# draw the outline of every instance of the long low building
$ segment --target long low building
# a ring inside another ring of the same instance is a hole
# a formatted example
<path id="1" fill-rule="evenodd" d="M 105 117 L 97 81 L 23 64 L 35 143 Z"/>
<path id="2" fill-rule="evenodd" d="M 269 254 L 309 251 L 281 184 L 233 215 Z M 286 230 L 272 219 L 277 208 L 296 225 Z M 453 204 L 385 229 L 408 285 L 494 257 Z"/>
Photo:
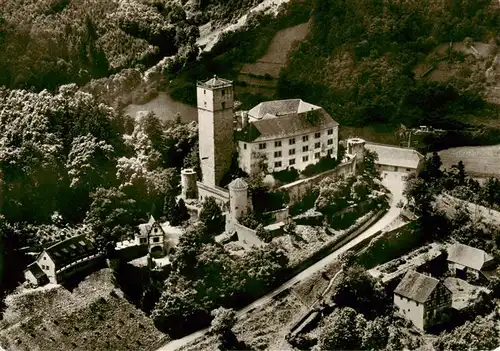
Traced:
<path id="1" fill-rule="evenodd" d="M 424 156 L 413 148 L 406 148 L 390 145 L 366 142 L 365 147 L 368 150 L 376 152 L 378 156 L 378 160 L 376 163 L 382 172 L 391 172 L 408 173 L 416 171 L 421 167 L 424 161 Z"/>

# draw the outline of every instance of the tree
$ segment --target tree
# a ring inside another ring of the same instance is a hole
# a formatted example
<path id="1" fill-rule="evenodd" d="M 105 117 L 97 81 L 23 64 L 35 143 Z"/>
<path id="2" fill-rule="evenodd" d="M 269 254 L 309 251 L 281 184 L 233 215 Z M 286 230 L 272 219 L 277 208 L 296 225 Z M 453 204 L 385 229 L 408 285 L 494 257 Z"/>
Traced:
<path id="1" fill-rule="evenodd" d="M 382 285 L 373 278 L 363 269 L 357 265 L 353 265 L 342 271 L 342 277 L 340 283 L 336 285 L 332 299 L 338 306 L 342 306 L 355 308 L 358 312 L 362 313 L 368 318 L 370 318 L 387 313 L 391 306 L 391 302 Z"/>
<path id="2" fill-rule="evenodd" d="M 182 223 L 189 219 L 190 217 L 188 210 L 183 199 L 181 197 L 177 203 L 177 209 L 176 207 L 178 219 L 178 223 Z"/>
<path id="3" fill-rule="evenodd" d="M 273 237 L 272 233 L 264 228 L 262 224 L 259 224 L 256 229 L 256 235 L 262 240 L 267 243 L 272 241 Z"/>
<path id="4" fill-rule="evenodd" d="M 388 327 L 388 323 L 386 319 L 382 317 L 378 317 L 373 320 L 368 321 L 364 330 L 361 343 L 361 350 L 380 350 L 385 349 L 388 341 L 389 336 Z"/>
<path id="5" fill-rule="evenodd" d="M 478 316 L 472 321 L 469 321 L 450 332 L 442 333 L 435 344 L 436 350 L 491 350 L 498 346 L 498 341 L 499 335 L 497 323 L 493 317 L 490 315 L 486 317 Z"/>
<path id="6" fill-rule="evenodd" d="M 359 325 L 358 314 L 354 309 L 347 307 L 336 310 L 323 321 L 323 326 L 320 328 L 317 347 L 320 350 L 355 350 L 360 348 L 361 344 L 361 340 L 362 330 L 358 330 L 357 327 Z"/>
<path id="7" fill-rule="evenodd" d="M 364 153 L 363 166 L 363 170 L 366 175 L 371 179 L 381 179 L 381 175 L 380 171 L 377 167 L 376 163 L 378 160 L 378 154 L 374 151 L 370 151 L 372 150 L 365 149 Z"/>
<path id="8" fill-rule="evenodd" d="M 215 236 L 223 232 L 225 227 L 225 220 L 221 209 L 213 197 L 208 197 L 203 202 L 199 217 L 200 221 L 204 223 L 209 233 Z"/>
<path id="9" fill-rule="evenodd" d="M 100 188 L 91 194 L 92 201 L 88 212 L 84 222 L 91 227 L 96 241 L 101 248 L 105 248 L 110 243 L 115 243 L 125 236 L 129 236 L 134 233 L 133 227 L 138 223 L 135 208 L 135 201 L 129 198 L 122 192 L 115 188 L 106 189 Z"/>
<path id="10" fill-rule="evenodd" d="M 295 235 L 297 226 L 295 222 L 292 218 L 287 218 L 285 221 L 285 223 L 283 229 L 285 232 L 286 233 L 291 235 Z"/>
<path id="11" fill-rule="evenodd" d="M 231 309 L 227 309 L 223 307 L 219 307 L 211 312 L 213 319 L 210 326 L 209 332 L 213 334 L 224 334 L 229 331 L 231 331 L 231 329 L 234 325 L 236 321 L 236 315 L 235 311 Z"/>

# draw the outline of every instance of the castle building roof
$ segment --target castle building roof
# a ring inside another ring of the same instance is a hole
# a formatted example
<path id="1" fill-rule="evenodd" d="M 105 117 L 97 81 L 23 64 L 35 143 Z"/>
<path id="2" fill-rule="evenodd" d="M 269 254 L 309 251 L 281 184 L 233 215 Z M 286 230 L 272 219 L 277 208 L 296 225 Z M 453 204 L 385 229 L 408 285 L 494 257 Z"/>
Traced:
<path id="1" fill-rule="evenodd" d="M 291 99 L 287 100 L 279 100 L 260 103 L 248 112 L 250 119 L 249 125 L 242 131 L 238 137 L 239 139 L 250 142 L 289 137 L 315 131 L 326 128 L 338 126 L 338 124 L 323 108 L 310 104 L 299 99 Z"/>
<path id="2" fill-rule="evenodd" d="M 477 270 L 481 270 L 495 259 L 484 251 L 470 246 L 458 243 L 456 243 L 448 248 L 448 261 L 462 265 L 466 267 L 472 268 Z"/>
<path id="3" fill-rule="evenodd" d="M 412 300 L 422 303 L 426 302 L 428 300 L 432 293 L 439 283 L 438 279 L 437 279 L 412 270 L 408 271 L 394 291 L 394 293 Z"/>
<path id="4" fill-rule="evenodd" d="M 368 150 L 376 152 L 378 156 L 378 161 L 375 163 L 382 165 L 388 165 L 405 168 L 417 169 L 424 156 L 417 151 L 413 149 L 409 148 L 405 148 L 389 145 L 366 142 L 365 147 Z"/>

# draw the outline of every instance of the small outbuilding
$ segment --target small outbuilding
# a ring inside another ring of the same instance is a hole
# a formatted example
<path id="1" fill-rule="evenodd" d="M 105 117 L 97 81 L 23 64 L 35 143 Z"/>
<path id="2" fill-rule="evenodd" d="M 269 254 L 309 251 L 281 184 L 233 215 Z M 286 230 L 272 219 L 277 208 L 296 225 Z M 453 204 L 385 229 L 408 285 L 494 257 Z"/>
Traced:
<path id="1" fill-rule="evenodd" d="M 28 267 L 24 270 L 24 274 L 26 281 L 35 286 L 43 285 L 49 282 L 47 275 L 44 272 L 36 262 L 34 262 L 27 266 Z"/>
<path id="2" fill-rule="evenodd" d="M 485 277 L 484 271 L 491 271 L 495 264 L 494 258 L 483 250 L 459 243 L 456 243 L 448 248 L 448 267 L 454 275 L 460 278 L 466 278 L 467 276 L 471 276 L 476 279 L 480 279 Z"/>

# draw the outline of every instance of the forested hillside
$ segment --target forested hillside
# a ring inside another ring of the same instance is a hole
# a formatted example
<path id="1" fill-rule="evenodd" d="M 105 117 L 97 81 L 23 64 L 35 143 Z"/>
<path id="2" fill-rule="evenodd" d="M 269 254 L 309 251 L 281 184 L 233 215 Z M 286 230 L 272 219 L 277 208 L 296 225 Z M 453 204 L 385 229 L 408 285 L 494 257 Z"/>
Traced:
<path id="1" fill-rule="evenodd" d="M 84 84 L 93 78 L 103 77 L 126 68 L 151 66 L 166 56 L 174 55 L 181 51 L 185 55 L 196 55 L 198 51 L 194 44 L 199 35 L 198 26 L 209 21 L 215 23 L 228 21 L 259 0 L 241 0 L 236 2 L 224 0 L 205 1 L 149 0 L 6 0 L 1 3 L 0 15 L 0 84 L 12 88 L 54 89 L 61 84 L 72 83 Z"/>
<path id="2" fill-rule="evenodd" d="M 322 105 L 337 116 L 343 124 L 360 125 L 379 122 L 404 123 L 411 125 L 428 124 L 445 127 L 456 126 L 458 122 L 469 115 L 488 114 L 482 93 L 487 83 L 483 70 L 494 65 L 491 59 L 479 73 L 461 53 L 449 53 L 448 60 L 466 61 L 463 69 L 449 79 L 439 82 L 416 78 L 412 69 L 441 43 L 469 41 L 483 41 L 495 49 L 499 43 L 500 21 L 500 10 L 497 1 L 487 0 L 402 1 L 396 0 L 386 1 L 314 0 L 313 27 L 310 37 L 298 46 L 291 56 L 288 67 L 282 72 L 278 88 L 278 96 L 283 97 L 296 96 Z"/>

